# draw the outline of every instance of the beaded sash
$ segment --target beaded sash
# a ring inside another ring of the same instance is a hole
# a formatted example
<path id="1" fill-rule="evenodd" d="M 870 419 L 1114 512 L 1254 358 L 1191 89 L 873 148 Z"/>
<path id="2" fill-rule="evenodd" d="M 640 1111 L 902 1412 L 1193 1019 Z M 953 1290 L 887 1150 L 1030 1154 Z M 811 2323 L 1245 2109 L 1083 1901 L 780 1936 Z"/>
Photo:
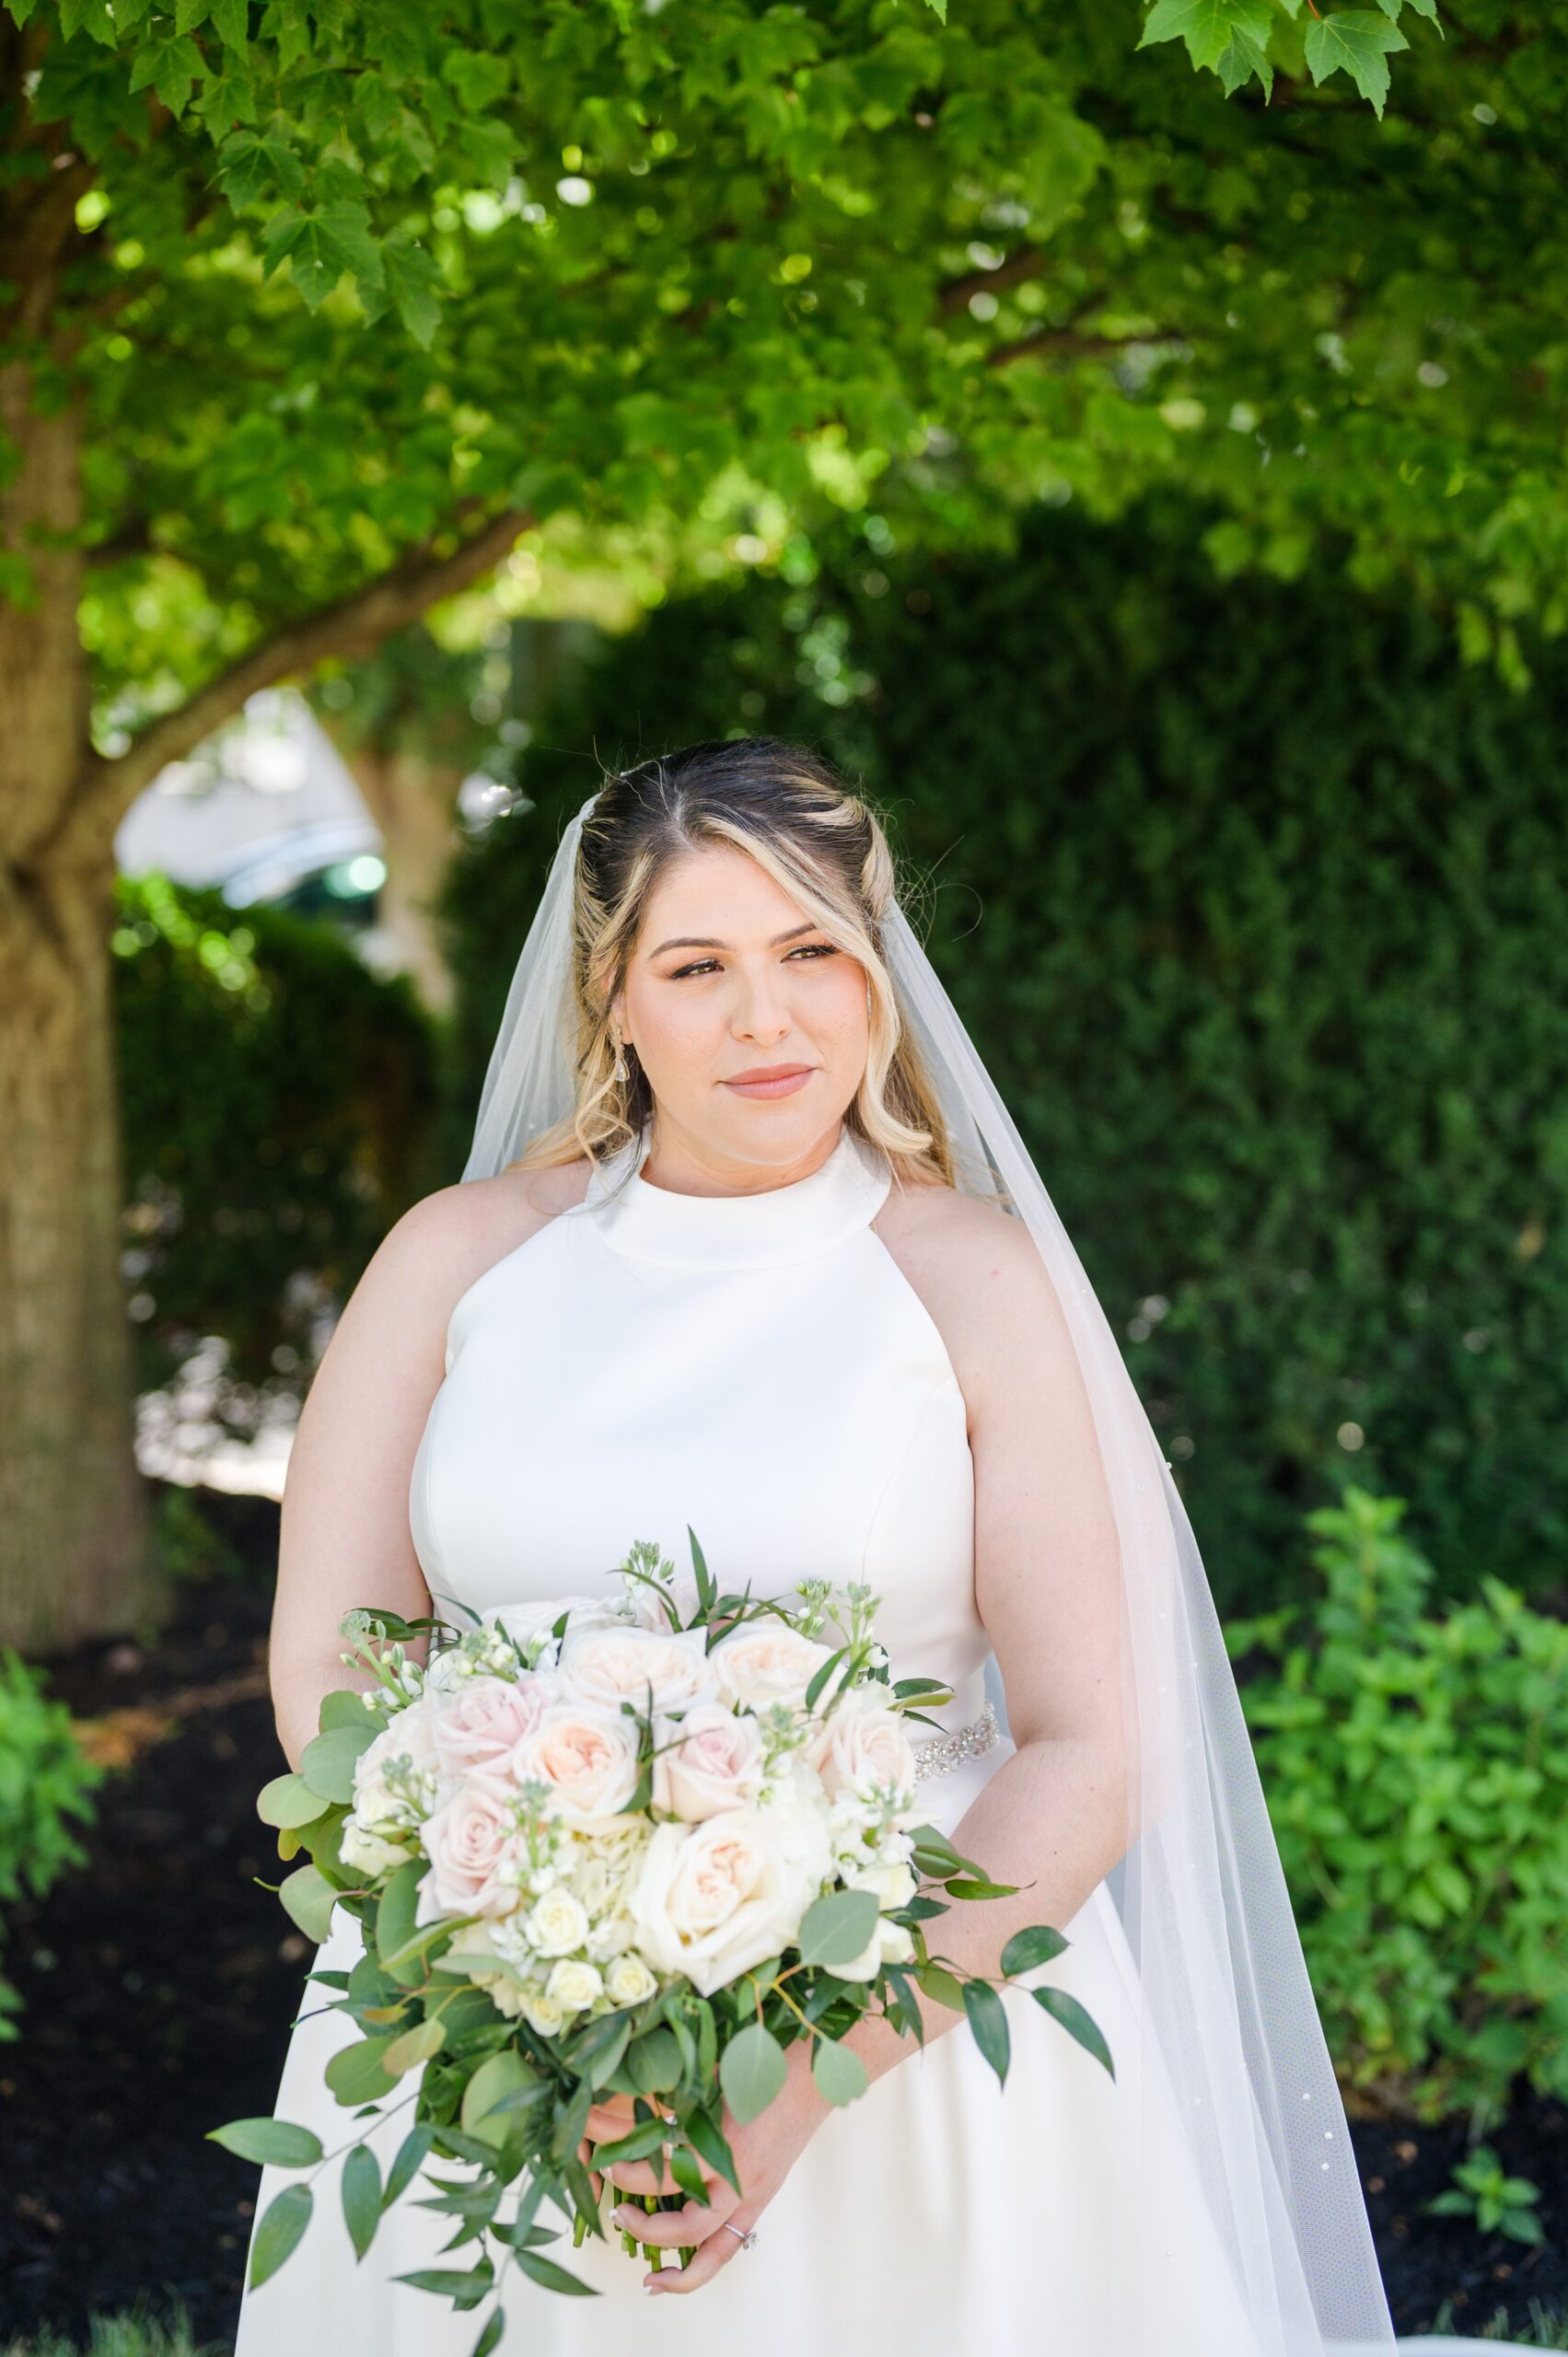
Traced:
<path id="1" fill-rule="evenodd" d="M 999 1738 L 1000 1729 L 993 1702 L 988 1700 L 978 1717 L 960 1729 L 914 1743 L 916 1782 L 952 1771 L 970 1758 L 978 1757 L 989 1750 Z"/>

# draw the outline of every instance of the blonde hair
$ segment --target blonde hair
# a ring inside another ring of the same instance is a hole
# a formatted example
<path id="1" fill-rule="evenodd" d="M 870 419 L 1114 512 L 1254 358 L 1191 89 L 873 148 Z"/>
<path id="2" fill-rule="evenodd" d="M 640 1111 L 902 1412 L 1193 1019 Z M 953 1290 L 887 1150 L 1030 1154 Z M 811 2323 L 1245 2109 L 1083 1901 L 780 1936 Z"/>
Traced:
<path id="1" fill-rule="evenodd" d="M 750 854 L 835 942 L 864 964 L 870 986 L 869 1044 L 865 1071 L 844 1124 L 888 1155 L 896 1177 L 907 1183 L 957 1185 L 952 1143 L 917 1046 L 902 1019 L 881 946 L 880 923 L 896 890 L 892 854 L 878 814 L 820 757 L 806 748 L 764 737 L 704 741 L 607 776 L 584 825 L 572 883 L 573 1039 L 578 1093 L 571 1112 L 535 1137 L 506 1169 L 516 1171 L 556 1167 L 585 1155 L 602 1161 L 639 1133 L 655 1106 L 633 1047 L 628 1047 L 626 1077 L 617 1080 L 611 1014 L 654 885 L 668 862 L 709 842 L 734 845 Z"/>

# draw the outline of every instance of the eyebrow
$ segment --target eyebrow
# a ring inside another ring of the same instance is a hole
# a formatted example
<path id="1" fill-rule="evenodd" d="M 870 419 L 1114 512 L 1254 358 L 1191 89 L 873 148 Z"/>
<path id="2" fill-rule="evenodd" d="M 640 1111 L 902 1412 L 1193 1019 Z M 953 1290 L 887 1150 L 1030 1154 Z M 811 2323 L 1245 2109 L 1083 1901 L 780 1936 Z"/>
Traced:
<path id="1" fill-rule="evenodd" d="M 679 936 L 666 940 L 648 953 L 650 957 L 656 957 L 669 949 L 687 946 L 726 948 L 732 946 L 713 937 Z M 805 933 L 821 930 L 816 925 L 808 921 L 773 937 L 767 946 L 778 946 Z"/>

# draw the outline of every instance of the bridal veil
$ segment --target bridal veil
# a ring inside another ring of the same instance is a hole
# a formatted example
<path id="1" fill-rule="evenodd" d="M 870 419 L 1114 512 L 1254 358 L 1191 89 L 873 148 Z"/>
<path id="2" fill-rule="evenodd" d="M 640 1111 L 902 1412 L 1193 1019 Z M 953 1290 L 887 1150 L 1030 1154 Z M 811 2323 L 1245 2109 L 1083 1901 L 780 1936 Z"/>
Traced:
<path id="1" fill-rule="evenodd" d="M 1394 2347 L 1394 2336 L 1342 2101 L 1327 2049 L 1222 1631 L 1187 1514 L 1105 1315 L 1005 1104 L 896 899 L 878 918 L 901 1021 L 910 1027 L 947 1124 L 961 1188 L 989 1193 L 999 1188 L 1029 1231 L 1069 1324 L 1093 1416 L 1120 1539 L 1125 1709 L 1137 1834 L 1109 1886 L 1137 1973 L 1143 2024 L 1190 2143 L 1191 2170 L 1235 2272 L 1260 2357 L 1335 2357 Z M 592 795 L 565 825 L 516 969 L 485 1081 L 465 1180 L 494 1175 L 575 1106 L 571 940 L 574 862 Z M 1038 2321 L 1041 2352 L 1052 2346 L 1048 2291 Z"/>

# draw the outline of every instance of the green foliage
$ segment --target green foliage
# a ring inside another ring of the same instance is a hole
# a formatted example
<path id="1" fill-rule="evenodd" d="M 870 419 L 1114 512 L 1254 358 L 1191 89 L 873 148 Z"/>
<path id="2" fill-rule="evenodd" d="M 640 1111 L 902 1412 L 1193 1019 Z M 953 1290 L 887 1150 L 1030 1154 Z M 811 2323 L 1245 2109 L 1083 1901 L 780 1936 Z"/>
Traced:
<path id="1" fill-rule="evenodd" d="M 1159 502 L 1110 528 L 1064 510 L 1036 517 L 1013 561 L 936 561 L 903 552 L 880 515 L 843 530 L 820 570 L 671 601 L 543 711 L 517 777 L 526 801 L 455 862 L 443 904 L 459 994 L 456 1043 L 469 1125 L 512 969 L 563 821 L 608 765 L 738 730 L 816 741 L 874 795 L 907 862 L 906 905 L 1024 1134 L 1103 1303 L 1187 1502 L 1223 1609 L 1276 1600 L 1304 1507 L 1333 1498 L 1345 1472 L 1411 1498 L 1413 1531 L 1461 1595 L 1481 1561 L 1529 1595 L 1560 1580 L 1568 1543 L 1567 1225 L 1559 1217 L 1568 1154 L 1568 876 L 1562 859 L 1568 664 L 1539 646 L 1528 696 L 1458 664 L 1433 622 L 1313 572 L 1291 586 L 1212 580 L 1198 549 L 1210 511 Z"/>
<path id="2" fill-rule="evenodd" d="M 0 1904 L 27 1895 L 41 1898 L 66 1866 L 86 1864 L 87 1853 L 68 1820 L 90 1823 L 97 1813 L 90 1796 L 107 1771 L 82 1753 L 66 1704 L 46 1694 L 44 1674 L 26 1664 L 13 1648 L 0 1650 Z M 16 2039 L 20 1999 L 13 1985 L 0 1976 L 0 2041 Z"/>
<path id="3" fill-rule="evenodd" d="M 1529 2246 L 1544 2241 L 1544 2230 L 1535 2206 L 1539 2200 L 1539 2189 L 1529 2180 L 1507 2175 L 1493 2147 L 1481 2143 L 1452 2170 L 1453 2187 L 1425 2205 L 1433 2213 L 1467 2216 L 1481 2235 L 1497 2233 Z"/>
<path id="4" fill-rule="evenodd" d="M 197 2343 L 193 2337 L 187 2305 L 176 2289 L 167 2293 L 168 2312 L 167 2317 L 151 2310 L 148 2293 L 139 2293 L 130 2308 L 91 2315 L 86 2342 L 50 2328 L 0 2345 L 0 2357 L 227 2357 L 227 2345 L 216 2341 Z"/>
<path id="5" fill-rule="evenodd" d="M 1341 1504 L 1307 1516 L 1323 1590 L 1317 1598 L 1228 1626 L 1227 1643 L 1241 1666 L 1242 1699 L 1330 2051 L 1343 2084 L 1389 2093 L 1428 2120 L 1463 2106 L 1502 2103 L 1516 2074 L 1559 2099 L 1568 2094 L 1568 1986 L 1560 1948 L 1568 1893 L 1568 1623 L 1535 1614 L 1505 1583 L 1482 1573 L 1480 1600 L 1435 1614 L 1424 1609 L 1433 1571 L 1400 1532 L 1404 1502 L 1348 1484 Z"/>
<path id="6" fill-rule="evenodd" d="M 247 648 L 499 514 L 580 519 L 599 544 L 628 525 L 674 564 L 693 518 L 723 515 L 702 552 L 733 562 L 735 530 L 777 538 L 877 498 L 939 543 L 1001 535 L 1007 505 L 1071 491 L 1108 512 L 1157 481 L 1192 482 L 1229 511 L 1215 559 L 1291 572 L 1324 527 L 1343 535 L 1366 581 L 1404 572 L 1507 654 L 1532 604 L 1562 626 L 1564 507 L 1554 283 L 1518 269 L 1519 253 L 1553 253 L 1568 50 L 1556 12 L 1477 0 L 1447 39 L 1429 0 L 1302 10 L 1298 0 L 1160 0 L 1144 21 L 1132 7 L 970 0 L 951 17 L 889 0 L 834 0 L 807 10 L 712 0 L 653 11 L 621 0 L 473 0 L 426 10 L 375 6 L 116 11 L 100 0 L 8 0 L 39 72 L 13 126 L 10 171 L 31 181 L 68 157 L 77 219 L 64 253 L 23 254 L 28 276 L 52 273 L 59 338 L 36 356 L 50 400 L 82 383 L 93 585 L 83 611 L 105 731 L 157 710 Z M 32 563 L 23 547 L 0 552 L 5 590 L 27 595 Z M 1389 49 L 1400 51 L 1400 91 L 1382 110 Z"/>
<path id="7" fill-rule="evenodd" d="M 332 929 L 265 906 L 233 909 L 215 891 L 187 891 L 157 877 L 117 883 L 115 982 L 127 1197 L 123 1261 L 138 1337 L 140 1388 L 168 1383 L 203 1336 L 220 1336 L 228 1352 L 215 1417 L 241 1434 L 251 1431 L 273 1394 L 302 1390 L 317 1353 L 322 1312 L 342 1305 L 388 1227 L 425 1187 L 424 1157 L 437 1086 L 436 1037 L 407 978 L 379 979 Z"/>

